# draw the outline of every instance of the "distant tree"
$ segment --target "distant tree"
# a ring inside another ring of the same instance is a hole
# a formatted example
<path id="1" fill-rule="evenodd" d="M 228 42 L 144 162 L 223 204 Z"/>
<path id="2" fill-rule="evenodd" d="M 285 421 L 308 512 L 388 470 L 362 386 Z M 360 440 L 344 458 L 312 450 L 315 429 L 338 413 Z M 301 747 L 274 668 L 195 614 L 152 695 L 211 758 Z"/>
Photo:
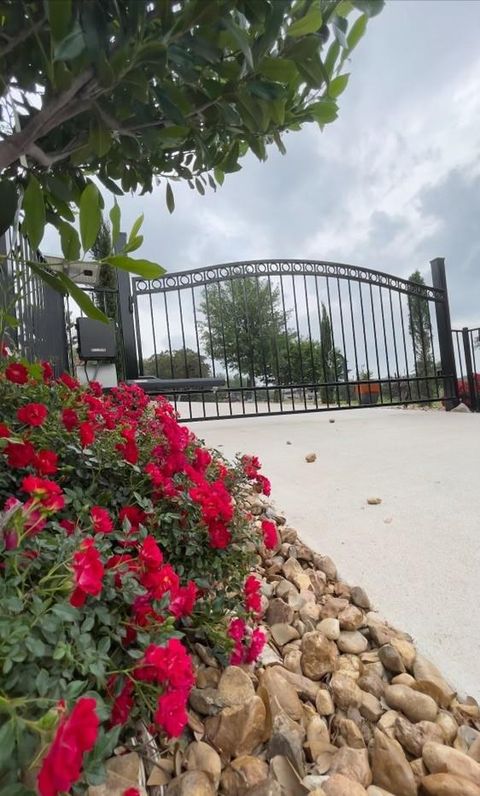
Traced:
<path id="1" fill-rule="evenodd" d="M 228 369 L 244 376 L 248 386 L 253 386 L 257 380 L 264 384 L 275 382 L 277 370 L 277 361 L 282 338 L 285 334 L 285 319 L 280 303 L 280 293 L 278 287 L 272 287 L 268 280 L 255 277 L 248 277 L 208 286 L 201 308 L 204 318 L 201 322 L 201 335 L 204 348 L 208 355 Z"/>
<path id="2" fill-rule="evenodd" d="M 432 348 L 432 330 L 429 303 L 427 299 L 421 296 L 409 295 L 409 331 L 412 341 L 415 365 L 415 375 L 419 377 L 430 377 L 435 375 L 435 363 Z M 424 399 L 432 396 L 433 381 L 429 387 L 429 381 L 419 381 L 416 387 L 412 386 L 412 394 Z M 409 276 L 409 281 L 424 286 L 425 282 L 420 272 L 416 270 Z"/>
<path id="3" fill-rule="evenodd" d="M 210 366 L 203 356 L 189 348 L 182 348 L 171 351 L 162 351 L 148 358 L 143 361 L 143 371 L 145 376 L 155 376 L 162 379 L 201 378 L 205 378 L 211 376 L 211 371 Z"/>

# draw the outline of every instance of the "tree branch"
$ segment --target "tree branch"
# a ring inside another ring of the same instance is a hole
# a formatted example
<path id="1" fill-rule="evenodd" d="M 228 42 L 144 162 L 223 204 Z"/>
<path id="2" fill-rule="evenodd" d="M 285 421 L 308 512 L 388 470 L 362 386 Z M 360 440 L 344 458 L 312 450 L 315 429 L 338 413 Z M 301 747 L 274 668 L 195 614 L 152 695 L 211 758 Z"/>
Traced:
<path id="1" fill-rule="evenodd" d="M 83 99 L 83 92 L 90 84 L 90 90 L 97 88 L 96 83 L 93 79 L 93 68 L 89 68 L 73 80 L 71 86 L 50 102 L 45 105 L 37 112 L 20 132 L 12 134 L 5 140 L 0 142 L 0 172 L 15 162 L 23 155 L 27 154 L 29 148 L 40 138 L 63 122 L 76 116 L 85 111 L 91 104 L 91 98 Z"/>
<path id="2" fill-rule="evenodd" d="M 0 50 L 0 58 L 2 58 L 18 46 L 24 42 L 33 34 L 37 32 L 42 26 L 46 20 L 46 16 L 42 16 L 42 18 L 35 23 L 29 28 L 24 29 L 15 37 L 11 38 L 7 44 Z"/>

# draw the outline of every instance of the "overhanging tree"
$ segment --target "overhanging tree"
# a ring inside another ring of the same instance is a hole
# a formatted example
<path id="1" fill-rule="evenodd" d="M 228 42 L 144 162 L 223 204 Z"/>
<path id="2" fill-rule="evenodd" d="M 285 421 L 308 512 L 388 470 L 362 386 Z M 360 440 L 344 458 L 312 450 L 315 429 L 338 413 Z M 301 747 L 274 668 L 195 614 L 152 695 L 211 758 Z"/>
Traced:
<path id="1" fill-rule="evenodd" d="M 274 143 L 284 152 L 283 133 L 299 129 L 307 121 L 323 126 L 337 118 L 337 99 L 347 85 L 346 60 L 362 36 L 369 18 L 381 10 L 384 0 L 60 0 L 3 0 L 0 7 L 0 73 L 1 77 L 0 172 L 0 233 L 13 223 L 19 208 L 24 230 L 35 250 L 41 243 L 47 222 L 59 229 L 64 260 L 74 260 L 91 247 L 100 227 L 103 199 L 90 179 L 94 177 L 116 196 L 132 191 L 149 192 L 160 179 L 164 183 L 169 211 L 174 207 L 172 181 L 185 180 L 200 193 L 223 182 L 225 174 L 241 169 L 241 159 L 250 149 L 263 161 L 269 144 Z M 149 278 L 159 271 L 150 264 L 128 257 L 142 242 L 137 228 L 124 252 L 108 261 Z M 49 278 L 50 284 L 63 291 L 73 289 L 65 273 Z M 36 266 L 36 273 L 48 279 L 48 269 Z M 74 223 L 80 210 L 80 239 Z"/>
<path id="2" fill-rule="evenodd" d="M 180 379 L 203 378 L 211 376 L 210 366 L 203 355 L 199 354 L 190 348 L 186 347 L 169 351 L 162 351 L 147 358 L 143 362 L 143 372 L 145 376 L 155 376 L 162 379 Z"/>
<path id="3" fill-rule="evenodd" d="M 419 377 L 431 377 L 435 375 L 435 363 L 432 348 L 432 330 L 429 303 L 427 299 L 420 295 L 410 295 L 408 303 L 409 309 L 409 330 L 412 342 L 415 366 L 415 375 Z M 432 390 L 429 386 L 429 381 L 417 381 L 418 398 L 432 397 Z M 420 272 L 417 270 L 410 275 L 408 280 L 424 287 L 425 282 Z"/>

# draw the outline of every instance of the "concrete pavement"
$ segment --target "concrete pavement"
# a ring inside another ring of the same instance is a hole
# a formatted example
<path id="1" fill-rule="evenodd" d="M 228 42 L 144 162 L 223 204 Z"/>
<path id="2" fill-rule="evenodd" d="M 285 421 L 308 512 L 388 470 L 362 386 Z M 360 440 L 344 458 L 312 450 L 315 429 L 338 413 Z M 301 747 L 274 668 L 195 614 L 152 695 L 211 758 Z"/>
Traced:
<path id="1" fill-rule="evenodd" d="M 257 454 L 261 459 L 264 473 L 272 480 L 272 499 L 305 541 L 316 550 L 332 557 L 345 580 L 364 587 L 378 610 L 389 622 L 410 633 L 423 653 L 430 657 L 459 691 L 480 698 L 480 415 L 391 408 L 377 408 L 290 416 L 209 421 L 190 424 L 196 434 L 231 458 L 237 452 Z M 307 465 L 304 456 L 311 451 L 317 453 L 317 461 Z M 381 497 L 381 505 L 367 505 L 367 497 Z"/>

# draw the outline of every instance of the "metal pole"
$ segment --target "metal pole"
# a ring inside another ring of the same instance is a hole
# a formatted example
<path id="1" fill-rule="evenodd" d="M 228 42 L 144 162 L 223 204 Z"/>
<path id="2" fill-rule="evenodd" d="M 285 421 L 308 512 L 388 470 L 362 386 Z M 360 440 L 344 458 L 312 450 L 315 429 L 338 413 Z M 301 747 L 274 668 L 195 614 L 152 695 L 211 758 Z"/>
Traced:
<path id="1" fill-rule="evenodd" d="M 125 374 L 126 379 L 133 379 L 138 378 L 138 364 L 136 346 L 134 321 L 133 320 L 133 300 L 130 282 L 130 276 L 128 272 L 117 269 L 119 317 L 124 346 Z M 120 233 L 115 249 L 118 251 L 122 250 L 126 242 L 126 233 Z"/>
<path id="2" fill-rule="evenodd" d="M 430 261 L 433 287 L 443 291 L 443 300 L 435 302 L 436 315 L 438 336 L 445 398 L 445 407 L 448 411 L 458 405 L 458 390 L 455 360 L 451 326 L 449 303 L 444 258 L 436 258 Z"/>
<path id="3" fill-rule="evenodd" d="M 477 405 L 476 382 L 474 374 L 470 341 L 470 336 L 468 327 L 463 327 L 462 332 L 465 360 L 470 402 L 470 409 L 473 411 L 477 411 Z"/>

